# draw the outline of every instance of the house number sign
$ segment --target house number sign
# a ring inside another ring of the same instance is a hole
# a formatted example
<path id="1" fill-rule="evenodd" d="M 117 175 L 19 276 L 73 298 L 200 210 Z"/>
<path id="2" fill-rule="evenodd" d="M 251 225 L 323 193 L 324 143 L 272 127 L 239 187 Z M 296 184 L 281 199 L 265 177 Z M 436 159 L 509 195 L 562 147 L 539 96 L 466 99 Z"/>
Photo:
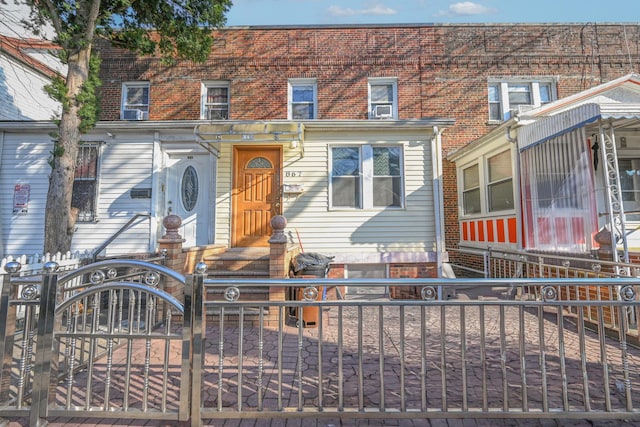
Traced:
<path id="1" fill-rule="evenodd" d="M 285 171 L 285 177 L 298 177 L 302 176 L 302 171 Z"/>

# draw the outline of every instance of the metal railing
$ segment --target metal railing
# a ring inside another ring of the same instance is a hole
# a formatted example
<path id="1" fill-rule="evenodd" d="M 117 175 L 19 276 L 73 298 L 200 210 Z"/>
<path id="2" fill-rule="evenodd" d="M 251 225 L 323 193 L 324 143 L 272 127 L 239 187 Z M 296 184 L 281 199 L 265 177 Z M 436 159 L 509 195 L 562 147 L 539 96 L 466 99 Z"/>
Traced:
<path id="1" fill-rule="evenodd" d="M 639 278 L 525 279 L 276 279 L 248 280 L 208 279 L 200 264 L 198 273 L 184 277 L 161 266 L 140 261 L 115 260 L 96 263 L 59 278 L 50 265 L 40 286 L 18 296 L 5 274 L 0 295 L 0 349 L 4 352 L 0 380 L 0 417 L 28 417 L 31 425 L 42 425 L 54 417 L 129 419 L 159 419 L 201 427 L 207 419 L 250 418 L 398 419 L 469 418 L 640 419 L 640 351 L 637 338 L 637 319 L 627 315 L 638 310 Z M 12 333 L 13 307 L 20 305 L 32 307 L 23 333 Z M 163 291 L 165 280 L 184 284 L 184 303 Z M 269 286 L 272 301 L 250 301 L 255 286 Z M 581 288 L 597 290 L 602 300 L 578 298 L 571 290 Z M 389 287 L 408 288 L 403 292 L 386 292 Z M 394 294 L 409 295 L 409 299 L 389 299 Z M 336 298 L 337 290 L 343 291 L 344 299 Z M 438 299 L 438 295 L 452 295 L 452 299 Z"/>
<path id="2" fill-rule="evenodd" d="M 462 273 L 466 272 L 479 277 L 492 278 L 572 278 L 591 277 L 640 277 L 640 264 L 617 262 L 600 259 L 591 256 L 587 257 L 570 256 L 559 253 L 539 253 L 523 251 L 490 248 L 486 250 L 466 248 L 447 249 L 453 267 Z"/>
<path id="3" fill-rule="evenodd" d="M 640 265 L 598 259 L 591 257 L 587 258 L 573 257 L 555 253 L 551 254 L 495 249 L 483 250 L 457 249 L 451 251 L 454 259 L 466 258 L 473 265 L 482 265 L 482 269 L 466 268 L 466 272 L 470 271 L 488 278 L 511 279 L 540 279 L 544 278 L 559 279 L 574 279 L 640 277 Z M 620 298 L 613 288 L 593 286 L 579 281 L 575 286 L 563 288 L 559 295 L 562 300 L 583 301 L 587 304 L 591 301 L 608 301 Z M 626 307 L 626 319 L 633 328 L 625 332 L 636 340 L 640 340 L 640 332 L 636 326 L 640 318 L 640 314 L 636 307 Z M 620 327 L 616 316 L 611 315 L 612 309 L 604 308 L 604 314 L 609 320 L 605 325 L 609 332 L 616 334 L 620 332 Z M 528 299 L 542 299 L 539 286 L 518 288 Z M 585 320 L 590 323 L 598 322 L 599 313 L 595 310 L 584 310 Z M 576 313 L 575 306 L 568 309 Z M 461 268 L 458 263 L 455 268 Z"/>
<path id="4" fill-rule="evenodd" d="M 192 394 L 200 403 L 201 418 L 283 417 L 394 418 L 537 418 L 640 419 L 640 372 L 633 367 L 640 361 L 640 351 L 631 345 L 626 334 L 634 327 L 623 313 L 637 305 L 638 280 L 569 279 L 507 280 L 466 279 L 334 280 L 269 280 L 270 287 L 304 286 L 300 294 L 311 300 L 262 303 L 257 326 L 249 320 L 248 310 L 257 306 L 256 302 L 242 301 L 243 289 L 259 284 L 252 280 L 203 280 L 195 282 L 196 294 L 223 288 L 228 301 L 206 301 L 196 304 L 193 325 L 202 325 L 208 311 L 221 314 L 216 322 L 196 331 L 206 345 L 194 355 L 195 376 Z M 314 301 L 323 286 L 357 288 L 407 286 L 416 289 L 416 300 L 393 300 L 383 297 L 339 300 Z M 617 292 L 615 299 L 604 301 L 572 301 L 562 298 L 575 286 L 591 286 Z M 458 299 L 436 300 L 439 286 L 451 289 Z M 622 333 L 612 337 L 606 328 L 613 316 Z M 304 328 L 305 316 L 317 317 L 317 328 Z M 588 323 L 584 313 L 595 310 L 598 322 Z M 538 300 L 530 300 L 530 288 L 540 288 Z M 227 311 L 237 316 L 232 325 Z"/>
<path id="5" fill-rule="evenodd" d="M 93 251 L 92 256 L 93 261 L 95 262 L 100 253 L 103 251 L 114 241 L 122 234 L 136 221 L 140 218 L 146 218 L 151 219 L 151 213 L 137 213 L 133 216 L 117 231 Z"/>

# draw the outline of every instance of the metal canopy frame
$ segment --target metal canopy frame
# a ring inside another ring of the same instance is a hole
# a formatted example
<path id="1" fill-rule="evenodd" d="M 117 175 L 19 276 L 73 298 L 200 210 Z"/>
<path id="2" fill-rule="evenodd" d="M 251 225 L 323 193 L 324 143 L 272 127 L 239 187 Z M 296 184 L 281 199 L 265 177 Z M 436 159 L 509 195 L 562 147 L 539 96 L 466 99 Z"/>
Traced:
<path id="1" fill-rule="evenodd" d="M 298 148 L 302 158 L 304 155 L 304 124 L 296 122 L 239 122 L 209 123 L 196 125 L 194 132 L 197 142 L 206 149 L 217 157 L 220 155 L 220 144 L 225 143 L 287 143 L 291 144 L 292 148 Z"/>

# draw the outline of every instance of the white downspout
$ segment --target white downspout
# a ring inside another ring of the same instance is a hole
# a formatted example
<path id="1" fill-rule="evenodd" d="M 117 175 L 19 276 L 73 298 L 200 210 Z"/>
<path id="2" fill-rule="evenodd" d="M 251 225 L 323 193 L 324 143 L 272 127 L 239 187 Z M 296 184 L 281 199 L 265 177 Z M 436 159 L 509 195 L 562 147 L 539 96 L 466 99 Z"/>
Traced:
<path id="1" fill-rule="evenodd" d="M 442 157 L 442 148 L 441 137 L 442 131 L 436 125 L 434 128 L 434 136 L 432 139 L 431 150 L 433 181 L 433 190 L 434 210 L 436 237 L 435 246 L 437 266 L 437 277 L 443 277 L 444 238 L 445 233 L 444 226 L 444 211 L 442 195 L 443 193 L 443 187 L 442 176 L 443 172 Z M 438 299 L 442 298 L 441 289 L 439 286 L 438 293 Z"/>
<path id="2" fill-rule="evenodd" d="M 149 251 L 153 253 L 158 250 L 158 239 L 161 235 L 162 231 L 161 227 L 164 212 L 162 208 L 164 203 L 164 185 L 162 179 L 162 174 L 163 154 L 161 149 L 160 134 L 157 130 L 154 134 L 153 144 L 152 165 L 152 197 L 150 201 L 149 236 Z"/>
<path id="3" fill-rule="evenodd" d="M 511 133 L 512 127 L 508 126 L 506 130 L 506 137 L 510 144 L 510 149 L 515 146 L 515 150 L 511 150 L 512 167 L 513 174 L 512 178 L 515 185 L 514 191 L 515 208 L 516 212 L 517 234 L 517 248 L 519 251 L 524 249 L 524 234 L 522 231 L 524 229 L 524 218 L 522 210 L 521 189 L 521 170 L 520 157 L 517 136 L 512 138 Z"/>

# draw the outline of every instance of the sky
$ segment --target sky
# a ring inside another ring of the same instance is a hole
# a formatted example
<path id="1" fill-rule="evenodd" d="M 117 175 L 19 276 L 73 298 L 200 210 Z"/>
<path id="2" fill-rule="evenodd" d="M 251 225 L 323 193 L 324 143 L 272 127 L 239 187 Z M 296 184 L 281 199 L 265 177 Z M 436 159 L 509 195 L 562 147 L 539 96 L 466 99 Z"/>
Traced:
<path id="1" fill-rule="evenodd" d="M 633 23 L 640 26 L 640 0 L 477 0 L 467 1 L 445 0 L 232 0 L 234 4 L 227 15 L 227 26 L 264 25 L 311 25 L 366 24 L 495 23 L 554 23 L 563 22 L 570 23 L 597 22 Z M 0 4 L 0 34 L 19 36 L 16 29 L 23 11 L 10 0 L 5 4 Z"/>
<path id="2" fill-rule="evenodd" d="M 554 23 L 562 22 L 573 23 L 591 22 L 602 23 L 607 22 L 640 24 L 640 0 L 484 0 L 466 1 L 444 0 L 233 0 L 234 4 L 227 16 L 227 26 L 260 25 L 325 25 L 342 24 L 471 23 Z"/>

